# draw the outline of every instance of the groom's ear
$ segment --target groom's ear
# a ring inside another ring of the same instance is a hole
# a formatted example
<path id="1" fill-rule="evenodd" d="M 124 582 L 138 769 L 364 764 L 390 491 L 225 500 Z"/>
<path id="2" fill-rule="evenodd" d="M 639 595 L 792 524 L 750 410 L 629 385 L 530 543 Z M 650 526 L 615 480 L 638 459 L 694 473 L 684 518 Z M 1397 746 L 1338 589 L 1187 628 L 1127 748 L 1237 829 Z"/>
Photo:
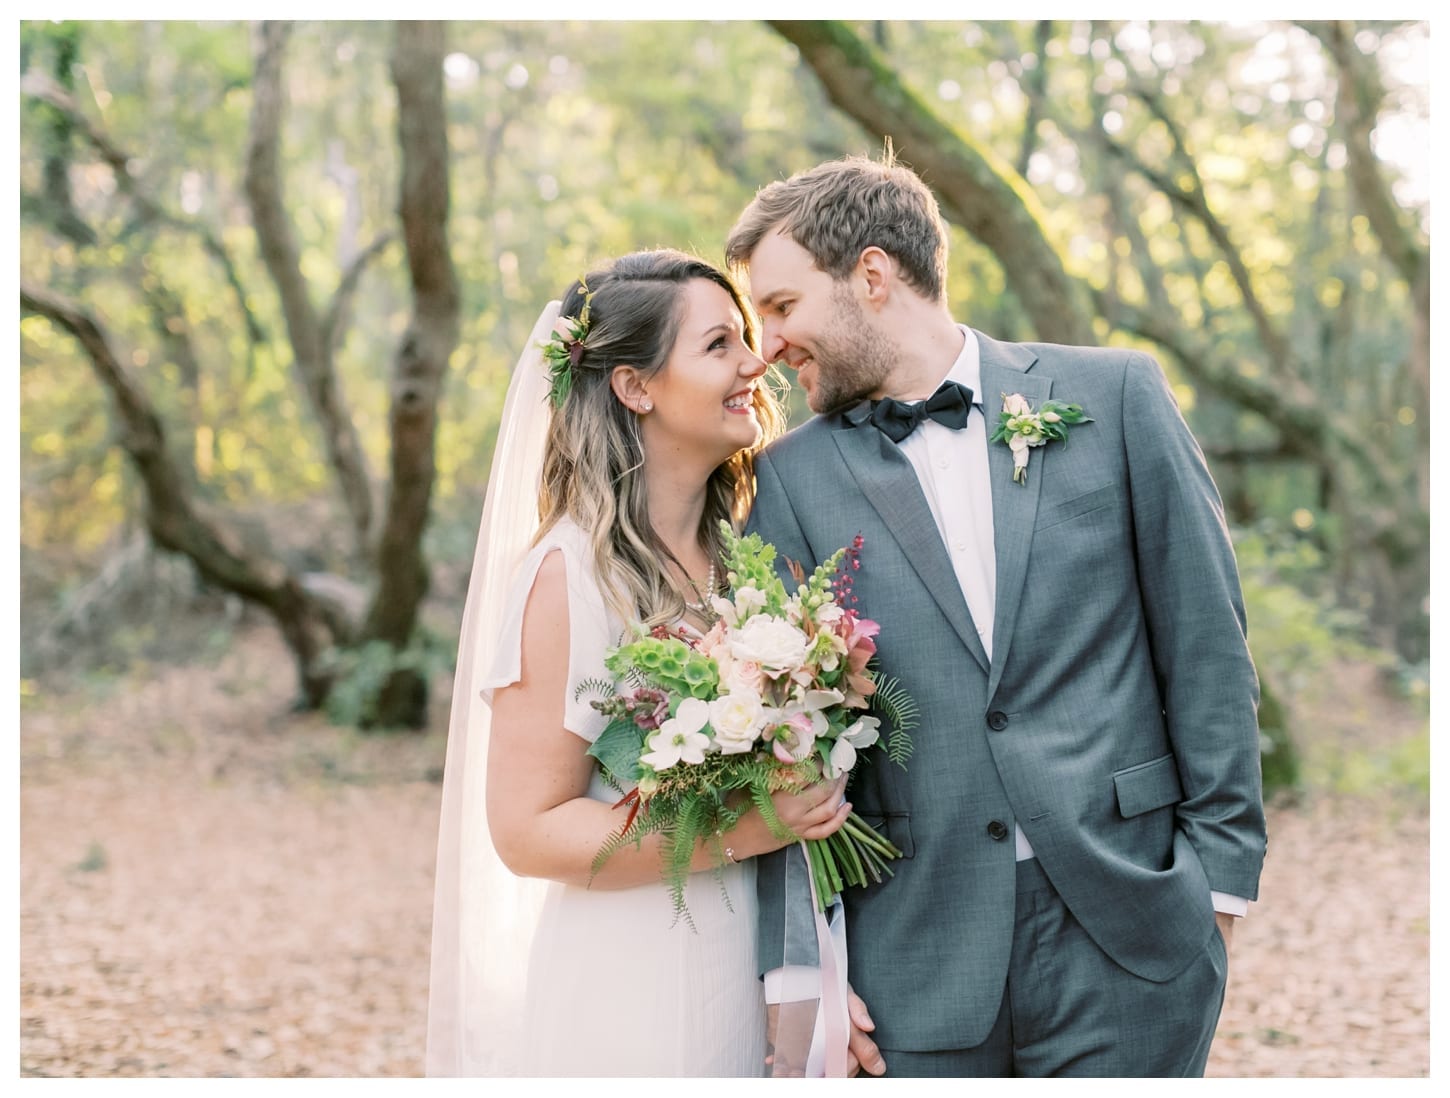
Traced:
<path id="1" fill-rule="evenodd" d="M 612 370 L 610 381 L 612 390 L 619 401 L 637 414 L 641 412 L 641 404 L 647 397 L 642 372 L 634 365 L 619 365 Z"/>
<path id="2" fill-rule="evenodd" d="M 896 264 L 890 255 L 879 247 L 872 245 L 860 252 L 854 273 L 863 304 L 878 309 L 884 305 L 890 296 L 896 281 Z"/>

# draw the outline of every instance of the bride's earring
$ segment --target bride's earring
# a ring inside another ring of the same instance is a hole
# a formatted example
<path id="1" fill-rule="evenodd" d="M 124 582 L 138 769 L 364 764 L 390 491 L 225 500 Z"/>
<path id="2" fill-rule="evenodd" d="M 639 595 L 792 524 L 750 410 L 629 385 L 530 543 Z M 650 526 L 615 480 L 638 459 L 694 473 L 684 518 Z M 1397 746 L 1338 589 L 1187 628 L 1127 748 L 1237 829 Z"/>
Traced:
<path id="1" fill-rule="evenodd" d="M 641 413 L 647 413 L 653 410 L 653 406 L 652 402 L 647 398 L 642 400 L 639 407 Z"/>

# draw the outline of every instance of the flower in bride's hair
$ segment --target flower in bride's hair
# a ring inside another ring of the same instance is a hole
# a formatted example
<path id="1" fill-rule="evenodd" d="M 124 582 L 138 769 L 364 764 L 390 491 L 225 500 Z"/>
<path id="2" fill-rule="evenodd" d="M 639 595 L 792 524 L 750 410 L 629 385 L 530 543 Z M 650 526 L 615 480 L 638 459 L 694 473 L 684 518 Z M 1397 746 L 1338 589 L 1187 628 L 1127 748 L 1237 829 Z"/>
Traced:
<path id="1" fill-rule="evenodd" d="M 675 716 L 665 721 L 647 741 L 650 751 L 641 757 L 641 761 L 657 772 L 667 770 L 682 761 L 692 765 L 702 763 L 711 738 L 701 731 L 709 719 L 710 712 L 707 702 L 691 697 L 681 702 Z"/>
<path id="2" fill-rule="evenodd" d="M 589 317 L 592 293 L 581 279 L 584 302 L 577 316 L 560 316 L 556 319 L 548 339 L 539 345 L 550 376 L 550 401 L 557 408 L 562 406 L 572 388 L 573 370 L 578 368 L 585 350 L 584 343 L 589 330 Z"/>

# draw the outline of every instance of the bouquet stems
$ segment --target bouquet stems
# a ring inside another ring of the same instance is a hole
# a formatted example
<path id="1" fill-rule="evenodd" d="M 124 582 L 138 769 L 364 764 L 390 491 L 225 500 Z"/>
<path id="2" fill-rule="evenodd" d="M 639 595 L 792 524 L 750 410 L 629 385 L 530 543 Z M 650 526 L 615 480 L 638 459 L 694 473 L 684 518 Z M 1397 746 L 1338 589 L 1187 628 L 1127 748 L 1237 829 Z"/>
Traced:
<path id="1" fill-rule="evenodd" d="M 848 886 L 861 886 L 882 881 L 881 874 L 894 875 L 886 862 L 901 857 L 901 851 L 853 812 L 841 829 L 824 839 L 805 841 L 805 847 L 815 888 L 818 909 L 824 911 L 829 900 Z"/>

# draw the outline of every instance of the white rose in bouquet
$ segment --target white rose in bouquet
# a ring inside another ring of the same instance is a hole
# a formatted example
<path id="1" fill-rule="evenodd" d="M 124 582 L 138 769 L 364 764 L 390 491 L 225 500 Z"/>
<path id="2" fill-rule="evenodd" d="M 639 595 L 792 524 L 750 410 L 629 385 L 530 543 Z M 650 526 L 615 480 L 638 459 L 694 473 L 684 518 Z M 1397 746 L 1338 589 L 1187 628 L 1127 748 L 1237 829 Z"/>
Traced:
<path id="1" fill-rule="evenodd" d="M 733 634 L 729 645 L 734 658 L 758 664 L 767 673 L 775 675 L 796 671 L 804 663 L 810 642 L 803 631 L 779 619 L 762 615 L 751 618 Z"/>
<path id="2" fill-rule="evenodd" d="M 714 731 L 714 739 L 722 754 L 739 754 L 751 750 L 759 733 L 765 724 L 765 711 L 759 696 L 751 693 L 730 693 L 710 702 L 710 723 Z"/>

